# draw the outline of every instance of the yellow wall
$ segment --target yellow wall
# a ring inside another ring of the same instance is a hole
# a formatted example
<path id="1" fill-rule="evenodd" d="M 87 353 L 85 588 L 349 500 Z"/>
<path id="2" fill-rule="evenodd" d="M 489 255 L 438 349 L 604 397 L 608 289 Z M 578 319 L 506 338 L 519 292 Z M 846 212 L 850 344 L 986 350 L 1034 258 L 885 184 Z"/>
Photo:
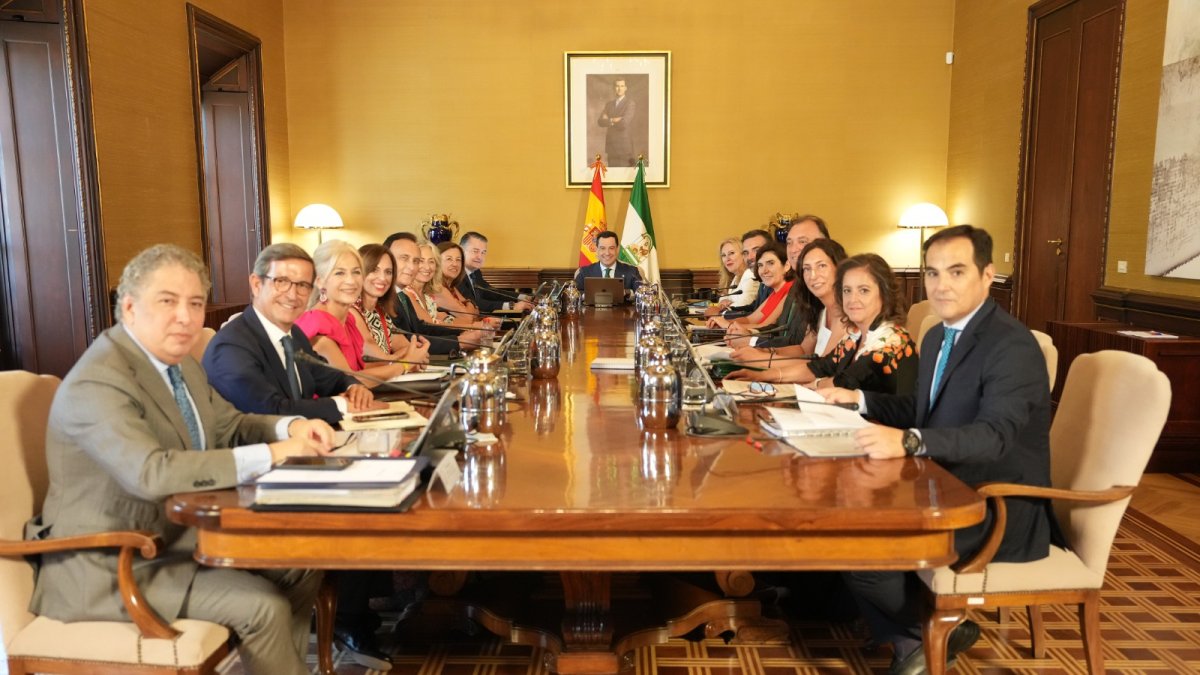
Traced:
<path id="1" fill-rule="evenodd" d="M 944 202 L 951 70 L 943 61 L 952 38 L 953 0 L 731 3 L 726 0 L 570 2 L 539 0 L 503 3 L 490 0 L 367 0 L 333 3 L 323 0 L 284 0 L 292 216 L 308 202 L 328 202 L 340 211 L 349 228 L 341 236 L 357 243 L 377 239 L 396 229 L 413 229 L 432 212 L 450 212 L 467 228 L 484 230 L 491 239 L 489 265 L 543 267 L 575 264 L 587 191 L 564 188 L 563 52 L 585 50 L 672 50 L 671 188 L 649 191 L 662 266 L 714 267 L 718 240 L 765 223 L 775 211 L 811 211 L 823 215 L 849 250 L 877 250 L 898 266 L 917 264 L 917 235 L 894 228 L 900 212 L 913 201 Z M 628 206 L 628 189 L 606 190 L 609 225 L 619 230 Z M 312 245 L 316 237 L 275 222 L 275 237 Z"/>
<path id="2" fill-rule="evenodd" d="M 967 222 L 988 227 L 996 237 L 998 259 L 1013 247 L 1015 226 L 1028 0 L 998 0 L 991 2 L 960 0 L 956 5 L 954 36 L 956 59 L 953 69 L 947 188 L 948 212 L 953 222 Z M 1143 274 L 1167 0 L 1130 0 L 1127 5 L 1119 89 L 1105 285 L 1113 287 L 1188 296 L 1200 296 L 1200 282 L 1147 276 Z M 1129 273 L 1117 273 L 1117 260 L 1127 260 Z M 1010 271 L 1013 265 L 997 264 L 1001 271 Z"/>
<path id="3" fill-rule="evenodd" d="M 154 243 L 171 242 L 200 252 L 199 199 L 191 75 L 185 0 L 88 0 L 84 3 L 90 58 L 92 98 L 95 124 L 106 260 L 110 285 L 115 285 L 125 263 L 139 250 Z M 273 229 L 284 228 L 291 218 L 288 190 L 288 157 L 284 70 L 282 7 L 279 0 L 194 0 L 195 5 L 258 37 L 262 41 L 267 168 Z"/>

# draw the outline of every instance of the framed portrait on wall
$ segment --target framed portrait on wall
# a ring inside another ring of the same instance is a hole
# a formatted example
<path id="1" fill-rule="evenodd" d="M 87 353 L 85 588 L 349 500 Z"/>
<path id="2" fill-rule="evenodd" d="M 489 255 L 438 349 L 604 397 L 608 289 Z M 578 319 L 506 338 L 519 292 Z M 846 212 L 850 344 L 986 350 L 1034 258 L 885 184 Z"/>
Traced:
<path id="1" fill-rule="evenodd" d="M 604 175 L 604 186 L 632 186 L 635 177 L 638 157 L 644 157 L 647 187 L 669 187 L 670 83 L 670 51 L 632 51 L 628 52 L 566 52 L 564 60 L 567 187 L 590 187 L 593 174 L 591 167 L 598 154 L 608 170 Z"/>

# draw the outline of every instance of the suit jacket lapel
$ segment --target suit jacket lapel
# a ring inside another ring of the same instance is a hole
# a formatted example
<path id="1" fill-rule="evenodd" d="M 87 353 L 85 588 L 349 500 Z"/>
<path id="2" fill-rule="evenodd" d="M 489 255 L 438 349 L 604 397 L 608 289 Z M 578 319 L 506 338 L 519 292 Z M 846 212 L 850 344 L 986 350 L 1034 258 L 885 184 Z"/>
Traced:
<path id="1" fill-rule="evenodd" d="M 272 342 L 269 337 L 257 314 L 249 306 L 243 314 L 243 319 L 259 346 L 261 359 L 268 364 L 268 368 L 283 392 L 287 393 L 291 391 L 290 386 L 287 380 L 287 375 Z M 295 326 L 292 326 L 293 339 L 295 343 Z M 303 386 L 303 377 L 300 382 Z"/>
<path id="2" fill-rule="evenodd" d="M 967 325 L 951 349 L 950 356 L 942 375 L 937 398 L 929 409 L 930 413 L 944 398 L 943 394 L 952 380 L 954 370 L 963 362 L 978 343 L 982 325 L 994 311 L 995 307 L 994 301 L 988 299 Z M 921 379 L 925 384 L 923 395 L 928 402 L 933 373 L 932 367 L 929 371 L 929 380 Z M 939 344 L 944 334 L 943 326 L 939 325 L 937 339 Z M 936 364 L 936 351 L 933 359 L 922 360 L 923 365 L 926 360 Z M 924 367 L 921 374 L 924 375 Z"/>
<path id="3" fill-rule="evenodd" d="M 140 347 L 134 342 L 122 325 L 118 324 L 110 333 L 114 342 L 124 351 L 126 360 L 132 368 L 135 381 L 147 393 L 148 397 L 171 423 L 179 438 L 180 447 L 187 448 L 191 446 L 190 436 L 173 393 L 161 374 L 157 370 Z"/>

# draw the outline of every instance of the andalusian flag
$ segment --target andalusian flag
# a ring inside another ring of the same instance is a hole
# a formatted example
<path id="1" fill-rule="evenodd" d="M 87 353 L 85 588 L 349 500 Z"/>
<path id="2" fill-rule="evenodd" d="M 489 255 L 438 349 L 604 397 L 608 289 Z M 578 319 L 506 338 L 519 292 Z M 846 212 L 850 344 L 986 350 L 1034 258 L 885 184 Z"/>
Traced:
<path id="1" fill-rule="evenodd" d="M 598 261 L 596 250 L 596 237 L 607 229 L 605 209 L 601 176 L 603 166 L 598 157 L 596 162 L 592 165 L 595 170 L 589 196 L 580 248 L 580 253 L 578 266 L 583 267 Z"/>
<path id="2" fill-rule="evenodd" d="M 639 159 L 637 172 L 621 238 L 622 244 L 618 260 L 639 267 L 646 283 L 660 283 L 656 244 L 645 181 L 643 161 Z"/>

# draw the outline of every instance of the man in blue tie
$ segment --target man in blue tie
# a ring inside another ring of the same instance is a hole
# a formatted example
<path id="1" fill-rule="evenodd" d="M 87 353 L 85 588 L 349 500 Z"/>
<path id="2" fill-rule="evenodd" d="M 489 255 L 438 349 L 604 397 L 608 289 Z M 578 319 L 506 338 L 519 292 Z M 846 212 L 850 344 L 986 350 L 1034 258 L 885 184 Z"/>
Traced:
<path id="1" fill-rule="evenodd" d="M 583 291 L 585 278 L 618 278 L 622 280 L 624 288 L 627 293 L 636 289 L 644 283 L 639 268 L 619 261 L 618 256 L 620 246 L 617 234 L 612 231 L 604 231 L 597 236 L 596 247 L 598 261 L 579 269 L 575 275 L 575 284 L 579 290 Z"/>
<path id="2" fill-rule="evenodd" d="M 1030 330 L 988 298 L 993 275 L 991 236 L 984 230 L 964 224 L 937 232 L 925 244 L 925 290 L 941 323 L 929 331 L 922 344 L 920 372 L 914 393 L 891 395 L 832 389 L 826 396 L 832 402 L 857 402 L 863 414 L 879 422 L 855 434 L 856 444 L 873 460 L 883 461 L 914 456 L 936 460 L 965 483 L 1009 482 L 1048 487 L 1050 407 L 1048 377 L 1044 357 Z M 916 675 L 926 671 L 920 628 L 924 590 L 911 572 L 856 572 L 845 575 L 877 642 L 892 642 L 894 657 L 890 674 Z M 1050 543 L 1061 540 L 1047 501 L 1009 498 L 1007 526 L 995 562 L 1033 561 L 1048 556 Z M 979 549 L 994 517 L 990 511 L 983 524 L 956 532 L 955 547 L 962 560 Z M 978 639 L 979 627 L 966 620 L 950 634 L 947 657 L 950 663 Z"/>
<path id="3" fill-rule="evenodd" d="M 142 530 L 160 536 L 165 544 L 157 558 L 134 564 L 134 575 L 149 607 L 169 621 L 185 617 L 228 625 L 240 637 L 239 652 L 247 673 L 306 675 L 309 622 L 321 575 L 303 570 L 243 570 L 201 567 L 193 558 L 197 532 L 168 522 L 163 504 L 174 493 L 230 488 L 255 478 L 286 457 L 330 452 L 334 433 L 325 421 L 240 413 L 209 385 L 201 366 L 189 355 L 202 329 L 209 286 L 207 267 L 194 253 L 172 245 L 157 245 L 137 254 L 124 269 L 117 291 L 120 324 L 101 333 L 65 377 L 54 398 L 47 428 L 46 449 L 50 482 L 42 514 L 26 525 L 27 538 L 71 536 L 115 530 Z M 30 608 L 38 614 L 64 621 L 128 621 L 113 573 L 117 552 L 97 550 L 44 555 Z"/>

